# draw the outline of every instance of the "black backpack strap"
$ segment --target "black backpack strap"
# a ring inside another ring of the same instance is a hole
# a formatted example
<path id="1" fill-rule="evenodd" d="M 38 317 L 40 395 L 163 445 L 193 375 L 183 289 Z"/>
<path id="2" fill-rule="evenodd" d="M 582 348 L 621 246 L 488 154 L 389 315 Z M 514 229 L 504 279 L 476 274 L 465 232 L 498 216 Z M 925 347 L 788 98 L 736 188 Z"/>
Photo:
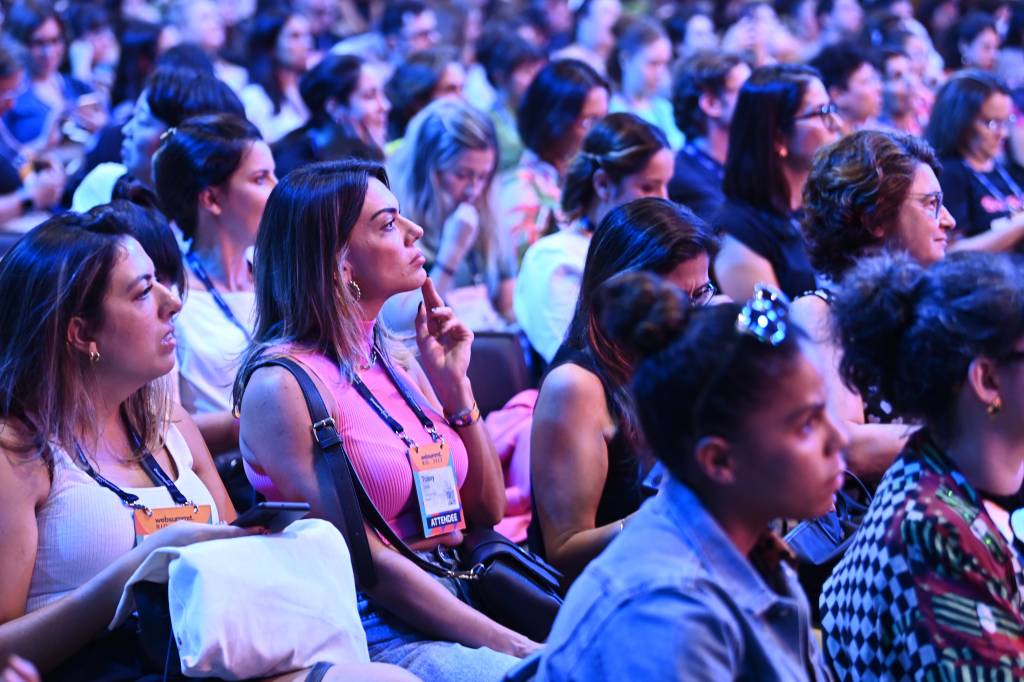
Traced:
<path id="1" fill-rule="evenodd" d="M 261 363 L 257 368 L 274 365 L 288 370 L 296 380 L 303 394 L 312 422 L 311 429 L 318 454 L 315 458 L 315 469 L 320 490 L 324 493 L 325 515 L 344 535 L 349 548 L 356 576 L 362 588 L 371 588 L 377 584 L 377 578 L 353 481 L 354 474 L 336 427 L 316 386 L 305 370 L 289 357 L 277 357 Z"/>

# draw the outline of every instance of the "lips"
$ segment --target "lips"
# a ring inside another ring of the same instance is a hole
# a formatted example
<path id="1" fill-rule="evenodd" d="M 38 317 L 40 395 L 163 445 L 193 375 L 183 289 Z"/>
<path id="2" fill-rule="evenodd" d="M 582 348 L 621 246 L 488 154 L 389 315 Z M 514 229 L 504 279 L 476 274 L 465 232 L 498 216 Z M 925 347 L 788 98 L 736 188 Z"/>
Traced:
<path id="1" fill-rule="evenodd" d="M 160 342 L 161 346 L 166 347 L 172 348 L 176 347 L 176 340 L 174 330 L 172 326 L 167 333 L 161 338 Z"/>

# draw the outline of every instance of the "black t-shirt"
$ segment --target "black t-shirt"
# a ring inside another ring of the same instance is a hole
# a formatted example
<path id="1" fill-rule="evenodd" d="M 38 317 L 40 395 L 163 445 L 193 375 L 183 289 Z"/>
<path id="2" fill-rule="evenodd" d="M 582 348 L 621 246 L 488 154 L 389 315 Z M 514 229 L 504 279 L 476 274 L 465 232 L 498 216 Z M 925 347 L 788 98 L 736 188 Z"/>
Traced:
<path id="1" fill-rule="evenodd" d="M 349 157 L 381 162 L 384 160 L 383 153 L 378 149 L 349 134 L 340 126 L 331 124 L 317 125 L 310 123 L 291 132 L 270 147 L 276 164 L 276 174 L 280 179 L 296 168 L 313 162 L 333 160 Z"/>
<path id="2" fill-rule="evenodd" d="M 956 232 L 961 235 L 972 236 L 989 230 L 993 221 L 1021 210 L 1024 205 L 1024 196 L 1021 196 L 1024 180 L 1017 171 L 997 162 L 993 170 L 986 173 L 977 172 L 970 168 L 962 159 L 950 157 L 942 160 L 943 170 L 940 180 L 945 205 L 956 221 Z"/>
<path id="3" fill-rule="evenodd" d="M 816 288 L 815 276 L 795 214 L 783 215 L 773 211 L 757 208 L 746 202 L 734 199 L 727 199 L 712 221 L 714 226 L 739 241 L 771 264 L 781 289 L 788 297 L 795 298 Z"/>
<path id="4" fill-rule="evenodd" d="M 691 143 L 687 143 L 676 156 L 673 176 L 668 184 L 668 193 L 671 200 L 686 206 L 703 219 L 710 221 L 714 216 L 724 201 L 722 190 L 722 183 L 724 176 L 724 169 L 722 165 Z"/>

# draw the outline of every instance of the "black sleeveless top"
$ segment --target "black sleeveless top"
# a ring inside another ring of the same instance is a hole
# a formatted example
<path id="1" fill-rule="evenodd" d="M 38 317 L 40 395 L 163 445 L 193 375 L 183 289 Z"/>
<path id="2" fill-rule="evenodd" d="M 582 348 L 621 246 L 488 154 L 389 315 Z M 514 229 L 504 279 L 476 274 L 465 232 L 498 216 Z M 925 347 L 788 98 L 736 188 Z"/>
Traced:
<path id="1" fill-rule="evenodd" d="M 622 428 L 617 428 L 615 435 L 608 444 L 608 471 L 596 513 L 595 528 L 623 519 L 638 509 L 642 502 L 652 493 L 641 486 L 644 470 L 640 455 Z M 598 376 L 604 387 L 607 406 L 613 422 L 618 427 L 621 422 L 619 411 L 612 399 L 613 390 L 599 371 L 593 357 L 587 352 L 568 348 L 563 344 L 554 357 L 548 371 L 564 364 L 574 364 Z M 532 517 L 528 532 L 528 541 L 530 550 L 546 558 L 535 495 L 532 499 Z M 544 454 L 535 451 L 531 453 L 535 463 L 541 461 Z"/>

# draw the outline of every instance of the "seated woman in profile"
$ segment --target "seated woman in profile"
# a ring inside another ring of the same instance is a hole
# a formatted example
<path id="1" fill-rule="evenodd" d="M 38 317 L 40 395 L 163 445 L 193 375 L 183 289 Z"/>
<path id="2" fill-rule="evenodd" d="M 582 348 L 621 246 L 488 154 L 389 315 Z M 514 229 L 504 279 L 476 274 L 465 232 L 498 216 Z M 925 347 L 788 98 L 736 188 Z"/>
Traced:
<path id="1" fill-rule="evenodd" d="M 200 434 L 186 413 L 172 402 L 164 377 L 174 365 L 174 317 L 182 307 L 179 298 L 157 279 L 152 261 L 132 235 L 118 206 L 101 206 L 86 214 L 66 214 L 49 220 L 26 235 L 0 263 L 0 333 L 6 341 L 0 347 L 0 586 L 0 662 L 15 652 L 33 662 L 51 680 L 104 680 L 113 669 L 134 680 L 151 671 L 142 670 L 134 626 L 107 631 L 127 579 L 154 550 L 258 532 L 221 524 L 236 516 Z M 193 507 L 191 518 L 153 532 L 135 524 L 147 508 L 155 515 L 180 507 Z M 351 674 L 376 674 L 374 668 L 331 669 L 325 679 L 342 679 Z M 304 670 L 278 679 L 304 681 Z"/>
<path id="2" fill-rule="evenodd" d="M 467 375 L 473 333 L 442 302 L 424 270 L 425 259 L 417 245 L 424 230 L 402 215 L 381 165 L 350 159 L 314 164 L 293 171 L 272 191 L 260 226 L 254 266 L 258 315 L 253 344 L 240 368 L 234 396 L 241 413 L 241 448 L 252 484 L 270 500 L 306 501 L 322 519 L 335 495 L 334 485 L 322 485 L 314 469 L 315 447 L 310 417 L 298 384 L 285 368 L 265 364 L 275 357 L 288 356 L 305 366 L 327 406 L 355 471 L 371 499 L 395 533 L 436 564 L 462 543 L 461 527 L 492 526 L 504 517 L 505 497 L 501 466 L 481 419 Z M 500 625 L 456 596 L 460 589 L 457 580 L 435 578 L 368 530 L 369 550 L 377 575 L 376 585 L 361 584 L 360 611 L 372 660 L 394 663 L 431 681 L 499 681 L 519 657 L 540 645 Z M 443 490 L 447 513 L 458 513 L 464 523 L 433 528 L 412 469 L 413 447 L 447 449 L 451 471 Z M 377 318 L 385 302 L 393 296 L 421 288 L 424 300 L 415 321 L 418 362 L 391 338 Z"/>
<path id="3" fill-rule="evenodd" d="M 1009 256 L 979 253 L 954 254 L 926 269 L 904 256 L 883 255 L 862 262 L 846 276 L 832 306 L 843 351 L 841 377 L 862 394 L 872 387 L 902 415 L 924 424 L 885 474 L 855 540 L 824 587 L 820 602 L 825 648 L 839 679 L 1021 679 L 1024 674 L 1024 598 L 1021 591 L 1020 563 L 1007 513 L 987 499 L 1017 493 L 1024 475 L 1024 268 Z"/>
<path id="4" fill-rule="evenodd" d="M 943 204 L 943 193 L 937 177 L 941 167 L 928 144 L 913 136 L 875 131 L 859 131 L 824 149 L 816 160 L 804 190 L 803 229 L 812 266 L 828 282 L 825 287 L 794 302 L 792 314 L 815 341 L 828 361 L 825 366 L 840 415 L 845 419 L 851 440 L 847 455 L 851 472 L 870 483 L 877 482 L 902 448 L 912 429 L 902 423 L 899 415 L 873 391 L 863 397 L 849 389 L 838 377 L 840 353 L 831 335 L 829 308 L 833 288 L 841 286 L 848 271 L 863 257 L 884 250 L 904 252 L 924 266 L 944 258 L 955 222 Z"/>
<path id="5" fill-rule="evenodd" d="M 595 328 L 635 360 L 632 393 L 647 444 L 668 473 L 658 495 L 644 504 L 610 546 L 586 568 L 570 590 L 540 657 L 538 680 L 829 680 L 813 640 L 807 601 L 788 562 L 789 550 L 768 528 L 774 518 L 810 518 L 827 512 L 842 481 L 844 436 L 839 421 L 830 414 L 821 360 L 801 329 L 788 319 L 785 302 L 763 288 L 748 303 L 695 307 L 679 289 L 648 273 L 632 273 L 611 279 L 595 296 Z"/>
<path id="6" fill-rule="evenodd" d="M 635 408 L 626 391 L 636 359 L 599 330 L 592 302 L 599 286 L 612 276 L 627 271 L 646 270 L 658 273 L 690 295 L 697 305 L 709 303 L 715 291 L 708 278 L 708 264 L 717 243 L 707 226 L 687 209 L 661 198 L 642 198 L 612 209 L 595 231 L 587 257 L 577 307 L 564 342 L 542 384 L 535 409 L 531 442 L 531 475 L 535 509 L 529 533 L 531 547 L 572 579 L 622 530 L 626 518 L 638 509 L 643 498 L 639 483 L 651 465 L 640 438 Z"/>

